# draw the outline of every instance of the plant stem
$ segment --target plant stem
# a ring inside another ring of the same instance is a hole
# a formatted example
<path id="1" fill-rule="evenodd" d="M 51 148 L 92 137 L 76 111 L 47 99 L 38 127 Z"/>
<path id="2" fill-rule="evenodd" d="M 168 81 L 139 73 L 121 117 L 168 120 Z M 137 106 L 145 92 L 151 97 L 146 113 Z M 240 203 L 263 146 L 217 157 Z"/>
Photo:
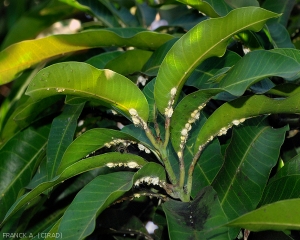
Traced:
<path id="1" fill-rule="evenodd" d="M 144 129 L 145 131 L 145 133 L 148 138 L 152 144 L 155 148 L 155 149 L 159 150 L 160 149 L 160 145 L 158 141 L 157 143 L 157 141 L 149 127 L 148 126 Z"/>
<path id="2" fill-rule="evenodd" d="M 186 191 L 186 192 L 189 196 L 191 193 L 192 186 L 193 174 L 195 166 L 198 160 L 201 155 L 202 151 L 203 151 L 207 144 L 203 145 L 199 148 L 199 149 L 195 155 L 192 160 L 192 162 L 190 166 L 188 171 L 188 175 Z"/>
<path id="3" fill-rule="evenodd" d="M 157 109 L 155 105 L 153 107 L 153 115 L 154 119 L 153 117 L 154 121 L 153 119 L 154 125 L 154 130 L 155 128 L 157 138 L 160 139 L 160 131 L 159 126 L 157 122 Z"/>
<path id="4" fill-rule="evenodd" d="M 168 142 L 169 144 L 170 132 L 170 118 L 168 117 L 166 117 L 165 126 L 165 137 L 163 145 L 164 148 L 167 148 Z"/>
<path id="5" fill-rule="evenodd" d="M 185 167 L 183 154 L 183 150 L 182 148 L 178 154 L 179 164 L 180 175 L 179 180 L 179 187 L 182 188 L 184 187 L 185 175 Z"/>
<path id="6" fill-rule="evenodd" d="M 166 149 L 166 147 L 160 142 L 162 141 L 157 141 L 149 127 L 146 125 L 145 129 L 144 127 L 145 133 L 146 135 L 152 144 L 159 152 L 167 173 L 172 184 L 177 184 L 177 179 L 172 167 L 169 161 L 168 156 Z"/>

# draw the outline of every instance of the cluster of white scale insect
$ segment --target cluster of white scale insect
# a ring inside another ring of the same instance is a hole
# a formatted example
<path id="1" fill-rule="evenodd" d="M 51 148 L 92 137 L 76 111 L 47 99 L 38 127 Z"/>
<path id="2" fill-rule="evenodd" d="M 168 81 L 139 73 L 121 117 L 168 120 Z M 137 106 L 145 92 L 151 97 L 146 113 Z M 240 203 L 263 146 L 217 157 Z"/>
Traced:
<path id="1" fill-rule="evenodd" d="M 173 87 L 175 88 L 172 88 L 170 92 L 171 96 L 170 100 L 169 100 L 167 108 L 165 108 L 165 116 L 169 118 L 171 118 L 171 117 L 173 113 L 173 109 L 172 107 L 174 103 L 174 99 L 177 91 L 177 88 Z"/>
<path id="2" fill-rule="evenodd" d="M 134 184 L 136 187 L 139 186 L 139 185 L 144 183 L 148 185 L 160 185 L 160 182 L 159 177 L 155 177 L 147 176 L 148 177 L 144 177 L 137 180 Z"/>
<path id="3" fill-rule="evenodd" d="M 111 162 L 106 164 L 106 166 L 110 168 L 119 167 L 127 167 L 132 169 L 135 168 L 141 168 L 141 166 L 137 163 L 133 161 L 129 161 L 131 162 L 124 163 L 120 162 L 121 163 L 113 163 Z"/>
<path id="4" fill-rule="evenodd" d="M 127 147 L 132 144 L 136 144 L 135 143 L 134 141 L 119 139 L 113 139 L 112 141 L 104 144 L 105 147 L 110 148 L 111 146 L 115 146 L 122 145 L 125 147 Z"/>
<path id="5" fill-rule="evenodd" d="M 190 131 L 192 127 L 191 124 L 192 124 L 199 119 L 200 115 L 200 111 L 207 105 L 204 103 L 200 105 L 199 105 L 197 109 L 196 109 L 192 112 L 188 121 L 185 125 L 185 127 L 181 130 L 180 145 L 180 151 L 176 153 L 180 159 L 182 156 L 182 152 L 186 142 L 188 138 L 189 131 Z"/>
<path id="6" fill-rule="evenodd" d="M 112 141 L 104 144 L 105 147 L 109 148 L 113 146 L 117 146 L 120 145 L 124 147 L 125 148 L 126 148 L 132 144 L 136 144 L 136 142 L 130 140 L 118 139 L 113 139 Z M 138 147 L 140 151 L 145 151 L 145 153 L 149 154 L 150 152 L 150 150 L 146 147 L 143 145 L 139 143 L 138 142 Z"/>
<path id="7" fill-rule="evenodd" d="M 225 135 L 230 128 L 234 125 L 237 126 L 242 123 L 246 120 L 246 118 L 242 118 L 238 120 L 233 120 L 232 122 L 227 125 L 227 127 L 222 127 L 219 131 L 215 136 L 220 136 Z M 202 150 L 204 146 L 208 143 L 213 140 L 214 136 L 215 135 L 213 135 L 209 137 L 205 144 L 199 146 L 199 150 Z"/>
<path id="8" fill-rule="evenodd" d="M 147 123 L 143 121 L 144 120 L 140 118 L 136 109 L 132 108 L 128 110 L 130 111 L 129 112 L 131 116 L 133 122 L 135 126 L 140 126 L 144 129 L 147 129 Z"/>

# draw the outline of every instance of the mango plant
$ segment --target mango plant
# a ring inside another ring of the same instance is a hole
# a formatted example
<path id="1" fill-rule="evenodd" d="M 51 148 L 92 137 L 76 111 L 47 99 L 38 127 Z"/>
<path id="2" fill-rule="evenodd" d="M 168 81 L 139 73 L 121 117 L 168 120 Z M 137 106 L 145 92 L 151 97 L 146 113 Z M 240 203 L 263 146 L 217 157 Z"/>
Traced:
<path id="1" fill-rule="evenodd" d="M 118 239 L 249 239 L 258 239 L 262 236 L 271 236 L 275 239 L 296 239 L 300 225 L 299 157 L 300 67 L 297 32 L 299 20 L 296 1 L 217 0 L 166 0 L 162 1 L 104 0 L 52 0 L 39 2 L 27 0 L 22 3 L 5 2 L 1 8 L 7 23 L 0 34 L 3 38 L 0 55 L 1 106 L 0 111 L 0 229 L 2 238 Z M 150 222 L 157 228 L 153 232 L 147 227 Z M 80 27 L 70 32 L 71 23 Z M 64 30 L 58 34 L 53 30 Z"/>

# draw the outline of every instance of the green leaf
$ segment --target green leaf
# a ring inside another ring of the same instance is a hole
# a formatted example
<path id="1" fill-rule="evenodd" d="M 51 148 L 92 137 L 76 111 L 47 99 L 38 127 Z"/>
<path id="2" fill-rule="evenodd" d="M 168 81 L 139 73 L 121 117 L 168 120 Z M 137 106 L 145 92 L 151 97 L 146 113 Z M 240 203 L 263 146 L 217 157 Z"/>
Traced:
<path id="1" fill-rule="evenodd" d="M 212 0 L 177 0 L 177 1 L 191 6 L 210 17 L 217 17 L 226 15 L 232 8 L 223 0 L 216 1 Z"/>
<path id="2" fill-rule="evenodd" d="M 120 27 L 120 23 L 118 21 L 113 15 L 109 9 L 100 1 L 81 0 L 77 0 L 77 2 L 78 2 L 84 6 L 88 7 L 89 11 L 89 13 L 97 18 L 104 26 L 111 27 Z"/>
<path id="3" fill-rule="evenodd" d="M 156 76 L 158 72 L 160 66 L 163 60 L 167 53 L 178 39 L 177 38 L 173 38 L 175 39 L 172 39 L 162 45 L 156 50 L 145 64 L 142 70 L 146 75 L 151 76 Z"/>
<path id="4" fill-rule="evenodd" d="M 2 221 L 8 209 L 17 198 L 20 190 L 28 184 L 36 169 L 39 159 L 44 152 L 47 142 L 50 129 L 49 125 L 37 129 L 30 127 L 18 133 L 3 146 L 0 151 L 0 157 L 1 161 L 0 170 L 0 221 Z"/>
<path id="5" fill-rule="evenodd" d="M 247 7 L 231 11 L 226 17 L 214 19 L 210 19 L 202 22 L 197 25 L 180 39 L 173 46 L 164 59 L 159 70 L 155 86 L 155 98 L 157 106 L 160 112 L 163 114 L 169 103 L 171 89 L 176 88 L 177 92 L 179 92 L 190 74 L 201 62 L 210 57 L 216 56 L 220 57 L 225 53 L 227 44 L 231 36 L 245 30 L 259 31 L 267 20 L 273 17 L 277 17 L 280 15 L 255 7 Z M 178 93 L 174 99 L 178 100 Z M 207 36 L 204 38 L 201 36 Z"/>
<path id="6" fill-rule="evenodd" d="M 41 161 L 35 174 L 32 178 L 30 182 L 26 186 L 27 189 L 32 189 L 36 187 L 38 185 L 42 183 L 47 181 L 47 175 L 48 177 L 47 170 L 47 158 L 46 153 L 44 157 Z"/>
<path id="7" fill-rule="evenodd" d="M 272 230 L 276 231 L 291 230 L 300 230 L 300 208 L 299 210 L 300 199 L 290 199 L 276 202 L 262 207 L 258 209 L 248 213 L 234 220 L 227 224 L 227 226 L 234 227 L 239 227 L 247 229 L 251 231 L 257 231 Z"/>
<path id="8" fill-rule="evenodd" d="M 21 72 L 40 62 L 53 57 L 58 57 L 72 52 L 86 49 L 109 46 L 117 46 L 121 47 L 126 46 L 131 46 L 144 49 L 155 49 L 157 48 L 167 41 L 173 38 L 171 35 L 158 33 L 134 28 L 128 28 L 124 29 L 113 29 L 91 30 L 75 34 L 54 35 L 40 39 L 26 41 L 17 43 L 3 50 L 0 54 L 0 85 L 11 81 Z"/>
<path id="9" fill-rule="evenodd" d="M 207 187 L 203 189 L 193 201 L 186 203 L 181 202 L 173 200 L 166 202 L 162 205 L 167 219 L 169 232 L 169 236 L 171 240 L 188 239 L 229 239 L 228 232 L 227 228 L 222 226 L 227 220 L 226 216 L 222 209 L 216 192 L 211 187 Z"/>
<path id="10" fill-rule="evenodd" d="M 91 58 L 86 61 L 85 62 L 99 69 L 104 69 L 107 63 L 114 59 L 120 55 L 121 55 L 125 52 L 119 51 L 114 51 L 112 52 L 108 52 L 97 55 Z"/>
<path id="11" fill-rule="evenodd" d="M 300 194 L 298 190 L 300 186 L 300 160 L 299 155 L 297 155 L 284 165 L 275 175 L 275 176 L 270 179 L 268 185 L 267 185 L 260 203 L 260 205 L 263 205 L 275 202 L 276 201 L 294 198 L 300 198 Z"/>
<path id="12" fill-rule="evenodd" d="M 132 74 L 136 72 L 140 72 L 145 64 L 151 56 L 153 52 L 143 50 L 135 49 L 133 50 L 129 50 L 114 59 L 110 61 L 106 64 L 105 68 L 109 69 L 118 73 L 126 76 L 127 75 Z"/>
<path id="13" fill-rule="evenodd" d="M 277 1 L 270 0 L 266 0 L 262 5 L 262 7 L 270 11 L 282 14 L 278 19 L 274 19 L 269 21 L 269 23 L 277 22 L 283 25 L 283 26 L 287 26 L 288 21 L 290 17 L 291 12 L 296 3 L 296 1 L 295 0 Z"/>
<path id="14" fill-rule="evenodd" d="M 275 165 L 278 159 L 280 148 L 283 142 L 287 128 L 273 129 L 259 118 L 246 121 L 242 126 L 234 129 L 232 138 L 225 154 L 225 161 L 221 169 L 212 184 L 212 185 L 217 192 L 220 200 L 221 205 L 225 212 L 229 220 L 231 220 L 256 208 L 260 200 L 269 177 L 270 171 Z"/>
<path id="15" fill-rule="evenodd" d="M 99 176 L 98 176 L 84 187 L 76 196 L 62 217 L 57 233 L 61 233 L 64 239 L 82 239 L 91 234 L 94 230 L 96 217 L 106 208 L 120 197 L 132 187 L 132 180 L 134 173 L 128 172 L 118 172 Z"/>
<path id="16" fill-rule="evenodd" d="M 237 96 L 242 95 L 247 88 L 251 85 L 267 77 L 273 76 L 277 76 L 285 78 L 291 78 L 295 76 L 299 73 L 300 64 L 292 58 L 270 51 L 261 50 L 257 50 L 249 53 L 238 62 L 228 73 L 222 80 L 219 85 L 219 87 L 227 91 L 231 94 Z"/>
<path id="17" fill-rule="evenodd" d="M 194 153 L 195 153 L 201 148 L 203 147 L 211 140 L 216 136 L 224 135 L 228 129 L 229 129 L 234 125 L 238 125 L 242 123 L 245 119 L 265 114 L 276 113 L 299 113 L 300 111 L 299 93 L 295 92 L 294 94 L 289 97 L 285 99 L 272 99 L 262 95 L 248 96 L 239 98 L 230 102 L 228 102 L 219 107 L 208 119 L 203 126 L 199 132 L 196 143 L 195 142 Z"/>
<path id="18" fill-rule="evenodd" d="M 234 52 L 230 51 L 226 51 L 224 55 L 220 58 L 216 57 L 212 57 L 207 59 L 200 64 L 192 73 L 188 79 L 186 83 L 186 85 L 193 86 L 199 89 L 205 89 L 212 88 L 217 86 L 217 83 L 216 83 L 210 80 L 218 75 L 221 69 L 225 69 L 226 71 L 238 62 L 241 58 L 239 55 Z"/>
<path id="19" fill-rule="evenodd" d="M 151 23 L 155 20 L 155 16 L 157 13 L 157 11 L 153 8 L 151 7 L 145 2 L 136 1 L 136 9 L 137 7 L 136 17 L 139 19 L 140 25 L 146 28 L 151 25 Z"/>
<path id="20" fill-rule="evenodd" d="M 273 24 L 268 24 L 268 29 L 272 38 L 274 47 L 279 48 L 295 48 L 295 47 L 291 40 L 289 32 L 287 30 L 282 24 L 274 22 Z"/>
<path id="21" fill-rule="evenodd" d="M 100 0 L 111 12 L 118 21 L 122 21 L 125 26 L 126 24 L 126 27 L 134 27 L 139 25 L 139 24 L 135 16 L 131 14 L 130 7 L 125 6 L 127 1 L 119 2 L 117 6 L 114 2 L 113 2 L 109 0 Z"/>
<path id="22" fill-rule="evenodd" d="M 132 124 L 131 124 L 123 127 L 121 131 L 133 137 L 134 138 L 139 140 L 139 142 L 148 148 L 152 150 L 154 150 L 154 148 L 152 144 L 142 128 L 137 127 Z"/>
<path id="23" fill-rule="evenodd" d="M 53 108 L 53 104 L 57 102 L 62 96 L 56 96 L 49 98 L 43 99 L 40 101 L 35 101 L 31 98 L 27 96 L 23 95 L 19 102 L 21 104 L 13 111 L 0 132 L 0 143 L 2 142 L 4 143 L 19 131 L 27 127 L 32 123 L 45 116 L 52 112 Z"/>
<path id="24" fill-rule="evenodd" d="M 66 105 L 62 113 L 57 117 L 53 120 L 49 136 L 49 139 L 47 147 L 47 180 L 49 180 L 56 176 L 56 172 L 61 161 L 63 155 L 68 146 L 70 145 L 73 140 L 73 137 L 77 126 L 77 122 L 78 118 L 82 111 L 84 104 L 80 104 L 78 105 Z"/>
<path id="25" fill-rule="evenodd" d="M 128 142 L 125 143 L 136 142 L 137 140 L 129 135 L 116 130 L 97 128 L 89 130 L 84 133 L 74 140 L 68 147 L 64 153 L 59 167 L 57 171 L 58 174 L 62 173 L 65 169 L 74 163 L 92 153 L 93 152 L 106 146 L 113 146 L 117 144 L 117 143 L 113 143 L 113 140 L 119 140 L 117 139 L 123 140 Z"/>
<path id="26" fill-rule="evenodd" d="M 118 3 L 118 7 L 116 7 L 114 2 L 109 1 L 105 0 L 94 1 L 86 0 L 78 0 L 81 4 L 89 6 L 92 11 L 97 18 L 101 21 L 105 23 L 108 27 L 117 27 L 121 26 L 119 22 L 122 21 L 123 25 L 130 26 L 138 26 L 138 22 L 137 20 L 130 12 L 126 7 L 122 6 L 123 4 Z"/>
<path id="27" fill-rule="evenodd" d="M 147 122 L 149 111 L 147 100 L 143 94 L 135 84 L 125 77 L 110 70 L 99 70 L 88 64 L 76 62 L 66 62 L 52 65 L 42 70 L 34 77 L 27 90 L 26 94 L 31 96 L 36 100 L 42 99 L 50 96 L 62 94 L 83 97 L 89 99 L 99 100 L 114 107 L 126 116 L 130 117 L 129 110 L 132 108 L 136 110 L 141 118 L 146 122 Z"/>
<path id="28" fill-rule="evenodd" d="M 32 190 L 26 194 L 20 197 L 12 206 L 6 214 L 4 221 L 0 224 L 3 224 L 17 212 L 27 203 L 31 201 L 32 199 L 46 191 L 46 190 L 55 186 L 65 180 L 82 173 L 96 168 L 103 167 L 107 167 L 107 165 L 111 167 L 116 166 L 122 166 L 127 165 L 131 162 L 136 162 L 135 167 L 140 167 L 146 164 L 146 161 L 142 158 L 136 155 L 130 154 L 123 154 L 116 152 L 111 153 L 102 154 L 79 161 L 68 167 L 59 175 L 54 178 L 50 181 L 42 183 Z M 2 213 L 5 214 L 6 210 Z"/>
<path id="29" fill-rule="evenodd" d="M 154 87 L 156 78 L 155 80 L 155 78 L 149 82 L 143 89 L 143 92 L 148 102 L 149 106 L 149 117 L 148 121 L 151 122 L 153 122 L 156 118 L 157 111 L 156 110 L 154 95 Z"/>
<path id="30" fill-rule="evenodd" d="M 259 4 L 257 0 L 242 0 L 238 1 L 230 0 L 224 0 L 227 4 L 234 8 L 238 8 L 250 6 L 255 6 L 259 7 Z"/>

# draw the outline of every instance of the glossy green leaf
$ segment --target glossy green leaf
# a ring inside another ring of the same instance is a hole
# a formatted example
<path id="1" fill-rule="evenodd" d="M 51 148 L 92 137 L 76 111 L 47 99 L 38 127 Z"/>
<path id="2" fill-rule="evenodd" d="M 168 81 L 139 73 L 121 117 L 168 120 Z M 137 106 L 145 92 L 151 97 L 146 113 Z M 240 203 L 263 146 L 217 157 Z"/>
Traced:
<path id="1" fill-rule="evenodd" d="M 298 62 L 293 59 L 271 51 L 258 50 L 249 53 L 238 62 L 228 73 L 222 80 L 219 85 L 219 87 L 227 91 L 231 94 L 237 96 L 242 95 L 247 88 L 251 85 L 267 77 L 273 76 L 277 76 L 285 78 L 292 78 L 299 73 L 300 65 Z"/>
<path id="2" fill-rule="evenodd" d="M 234 129 L 232 138 L 230 143 L 226 150 L 224 164 L 212 184 L 218 194 L 222 208 L 223 208 L 229 220 L 231 220 L 256 208 L 260 200 L 269 177 L 271 170 L 276 164 L 278 159 L 280 148 L 283 142 L 287 128 L 274 129 L 269 126 L 260 118 L 249 120 L 239 127 Z"/>
<path id="3" fill-rule="evenodd" d="M 83 97 L 88 99 L 99 100 L 114 107 L 130 118 L 129 109 L 133 108 L 136 110 L 141 118 L 146 122 L 148 118 L 149 110 L 148 104 L 146 98 L 135 84 L 125 77 L 110 70 L 99 70 L 88 64 L 76 62 L 66 62 L 52 65 L 40 71 L 34 78 L 28 87 L 26 94 L 31 96 L 36 100 L 42 99 L 50 96 L 62 94 Z"/>
<path id="4" fill-rule="evenodd" d="M 229 67 L 230 68 L 238 62 L 241 58 L 239 55 L 234 52 L 230 51 L 226 51 L 226 53 L 220 58 L 216 57 L 212 57 L 207 59 L 200 64 L 192 73 L 188 79 L 186 83 L 186 85 L 191 86 L 193 86 L 199 89 L 204 89 L 213 88 L 217 86 L 216 82 L 212 81 L 212 78 L 216 77 L 219 73 L 223 74 L 223 71 L 219 71 L 223 69 L 227 72 Z"/>
<path id="5" fill-rule="evenodd" d="M 157 111 L 156 109 L 154 95 L 154 90 L 155 80 L 157 79 L 153 79 L 143 88 L 143 92 L 148 102 L 149 106 L 149 118 L 148 120 L 149 122 L 153 122 L 156 118 Z"/>
<path id="6" fill-rule="evenodd" d="M 193 201 L 186 203 L 181 202 L 173 200 L 168 201 L 163 204 L 163 209 L 166 215 L 167 220 L 168 224 L 169 236 L 171 240 L 188 239 L 229 239 L 228 232 L 227 228 L 222 226 L 227 220 L 226 216 L 222 209 L 216 192 L 211 187 L 207 187 L 203 189 Z"/>
<path id="7" fill-rule="evenodd" d="M 178 1 L 185 4 L 189 5 L 204 13 L 210 17 L 217 17 L 226 15 L 232 8 L 223 0 L 218 1 L 210 0 L 176 0 Z"/>
<path id="8" fill-rule="evenodd" d="M 156 76 L 158 72 L 160 66 L 164 58 L 167 53 L 178 39 L 177 38 L 173 38 L 175 39 L 172 39 L 162 45 L 156 50 L 145 64 L 142 70 L 146 75 L 151 76 Z"/>
<path id="9" fill-rule="evenodd" d="M 197 25 L 180 39 L 173 46 L 164 59 L 159 70 L 155 87 L 155 98 L 157 106 L 160 112 L 164 113 L 170 99 L 170 95 L 171 89 L 176 88 L 179 93 L 186 80 L 193 70 L 202 62 L 209 57 L 218 56 L 223 56 L 226 50 L 227 43 L 231 36 L 245 30 L 259 31 L 267 20 L 278 15 L 260 8 L 254 7 L 247 7 L 245 8 L 237 9 L 230 12 L 226 17 L 214 19 L 210 19 L 202 22 Z M 178 100 L 178 93 L 174 99 Z M 206 36 L 204 39 L 201 35 Z"/>
<path id="10" fill-rule="evenodd" d="M 95 151 L 102 148 L 107 144 L 114 145 L 111 141 L 119 139 L 126 141 L 131 141 L 136 142 L 137 140 L 129 135 L 116 130 L 107 129 L 103 128 L 95 128 L 90 130 L 89 130 L 84 133 L 74 140 L 68 147 L 64 153 L 61 162 L 57 171 L 58 174 L 62 173 L 65 169 L 74 163 L 90 154 Z"/>
<path id="11" fill-rule="evenodd" d="M 296 1 L 295 0 L 277 1 L 269 0 L 267 0 L 263 2 L 262 7 L 270 11 L 275 12 L 281 14 L 280 18 L 271 20 L 269 21 L 270 23 L 275 22 L 277 22 L 283 25 L 283 26 L 287 26 L 288 21 L 290 17 L 291 12 L 296 3 Z"/>
<path id="12" fill-rule="evenodd" d="M 299 63 L 300 63 L 300 56 L 299 51 L 298 49 L 288 48 L 275 48 L 277 49 L 273 49 L 270 51 L 281 54 L 285 56 L 287 56 L 291 58 Z"/>
<path id="13" fill-rule="evenodd" d="M 300 159 L 299 155 L 297 155 L 284 165 L 269 181 L 268 185 L 267 185 L 260 203 L 260 205 L 263 205 L 275 202 L 276 201 L 294 198 L 300 198 L 300 194 L 298 190 L 300 186 Z"/>
<path id="14" fill-rule="evenodd" d="M 106 208 L 120 197 L 132 187 L 132 180 L 134 173 L 130 172 L 118 172 L 99 176 L 98 176 L 84 187 L 76 196 L 66 211 L 62 218 L 57 232 L 61 234 L 64 239 L 82 239 L 91 234 L 94 230 L 96 217 Z"/>
<path id="15" fill-rule="evenodd" d="M 21 72 L 40 62 L 53 57 L 58 57 L 71 52 L 98 47 L 113 46 L 131 46 L 144 49 L 155 49 L 167 41 L 173 38 L 171 35 L 156 33 L 157 32 L 146 31 L 142 29 L 128 28 L 124 29 L 114 29 L 92 30 L 87 31 L 75 34 L 54 35 L 40 39 L 26 41 L 14 44 L 0 52 L 0 85 L 11 81 Z"/>
<path id="16" fill-rule="evenodd" d="M 259 7 L 259 4 L 257 0 L 242 0 L 238 1 L 230 0 L 224 0 L 227 4 L 234 8 L 238 8 L 250 6 L 255 6 Z"/>
<path id="17" fill-rule="evenodd" d="M 125 25 L 125 26 L 130 27 L 138 26 L 138 22 L 136 18 L 130 13 L 129 9 L 124 6 L 123 6 L 122 2 L 120 2 L 117 7 L 113 2 L 106 0 L 93 1 L 89 0 L 77 0 L 82 4 L 88 6 L 97 18 L 107 26 L 110 27 L 114 26 L 116 27 L 121 26 L 120 21 Z"/>
<path id="18" fill-rule="evenodd" d="M 62 99 L 62 97 L 60 96 L 54 96 L 49 98 L 43 99 L 39 101 L 35 101 L 31 98 L 28 98 L 28 99 L 25 103 L 21 105 L 15 110 L 15 114 L 13 114 L 13 119 L 19 126 L 23 128 L 35 120 L 37 120 L 40 116 L 51 112 L 49 109 L 54 104 L 58 102 L 58 100 Z M 46 110 L 46 113 L 42 112 Z"/>
<path id="19" fill-rule="evenodd" d="M 173 12 L 174 12 L 175 19 L 171 21 L 168 21 L 169 30 L 170 29 L 172 29 L 172 26 L 179 27 L 187 31 L 191 29 L 196 25 L 202 21 L 206 20 L 208 17 L 199 12 L 194 10 L 195 9 L 190 9 L 183 5 L 179 5 L 176 10 L 176 7 Z M 180 12 L 180 14 L 177 13 Z"/>
<path id="20" fill-rule="evenodd" d="M 137 9 L 136 16 L 140 23 L 140 25 L 146 28 L 151 25 L 151 23 L 155 20 L 155 16 L 157 13 L 157 11 L 153 8 L 152 8 L 145 2 L 136 1 L 136 7 Z"/>
<path id="21" fill-rule="evenodd" d="M 74 134 L 77 126 L 77 122 L 78 118 L 82 111 L 84 104 L 80 104 L 78 105 L 66 105 L 62 113 L 57 117 L 53 120 L 49 136 L 49 139 L 47 147 L 47 180 L 49 180 L 56 176 L 56 172 L 61 161 L 63 155 L 68 146 L 70 145 L 73 140 Z"/>
<path id="22" fill-rule="evenodd" d="M 36 166 L 42 153 L 44 153 L 47 142 L 50 129 L 49 125 L 37 129 L 30 127 L 17 134 L 6 143 L 0 150 L 0 157 L 1 161 L 0 170 L 0 221 L 2 221 L 8 209 L 17 198 L 20 190 L 28 184 L 36 169 Z"/>
<path id="23" fill-rule="evenodd" d="M 265 114 L 276 113 L 300 113 L 299 93 L 296 93 L 291 96 L 285 99 L 272 99 L 262 95 L 249 96 L 245 97 L 241 97 L 237 99 L 230 102 L 224 104 L 215 111 L 208 119 L 203 126 L 200 131 L 194 148 L 194 152 L 198 152 L 199 146 L 204 146 L 214 137 L 218 135 L 222 135 L 226 133 L 226 131 L 234 125 L 242 123 L 245 119 Z"/>
<path id="24" fill-rule="evenodd" d="M 285 84 L 280 84 L 271 89 L 267 92 L 267 94 L 271 94 L 275 96 L 285 97 L 289 97 L 295 94 L 299 93 L 300 89 L 300 87 L 298 85 L 291 83 L 283 83 Z"/>
<path id="25" fill-rule="evenodd" d="M 81 4 L 83 6 L 88 7 L 89 11 L 89 13 L 97 18 L 102 24 L 103 25 L 107 27 L 120 27 L 120 23 L 117 20 L 113 15 L 111 11 L 100 1 L 81 0 L 77 0 L 77 2 Z"/>
<path id="26" fill-rule="evenodd" d="M 239 227 L 247 229 L 251 231 L 256 231 L 273 230 L 277 231 L 290 230 L 300 230 L 300 208 L 299 210 L 300 199 L 290 199 L 276 202 L 262 207 L 258 209 L 248 213 L 234 220 L 227 224 L 227 226 L 234 227 Z"/>
<path id="27" fill-rule="evenodd" d="M 276 86 L 275 85 L 269 78 L 265 78 L 267 79 L 264 79 L 260 81 L 255 84 L 253 84 L 250 88 L 251 91 L 256 94 L 263 94 L 265 93 Z"/>
<path id="28" fill-rule="evenodd" d="M 272 38 L 274 47 L 279 48 L 295 48 L 294 44 L 292 42 L 289 34 L 287 30 L 282 24 L 278 23 L 274 22 L 276 23 L 268 24 L 268 29 Z"/>
<path id="29" fill-rule="evenodd" d="M 96 168 L 103 167 L 112 166 L 121 166 L 128 165 L 128 163 L 133 162 L 137 163 L 136 167 L 145 165 L 147 162 L 142 158 L 136 155 L 130 154 L 122 154 L 118 152 L 114 152 L 112 153 L 102 154 L 79 161 L 68 167 L 59 175 L 54 178 L 50 181 L 42 183 L 32 190 L 19 198 L 12 206 L 6 214 L 4 222 L 5 221 L 10 218 L 27 203 L 31 201 L 32 199 L 46 191 L 47 189 L 51 188 L 64 181 L 72 177 L 82 173 Z M 114 164 L 108 164 L 112 162 Z"/>
<path id="30" fill-rule="evenodd" d="M 142 69 L 144 65 L 148 60 L 151 57 L 152 53 L 151 51 L 139 50 L 140 49 L 135 49 L 133 50 L 129 50 L 114 59 L 110 61 L 106 64 L 105 68 L 109 69 L 118 73 L 126 76 L 127 75 L 132 74 L 136 72 L 140 72 Z"/>
<path id="31" fill-rule="evenodd" d="M 36 102 L 31 98 L 23 95 L 19 103 L 22 103 L 13 111 L 0 132 L 0 143 L 4 143 L 19 131 L 30 125 L 33 122 L 37 120 L 51 112 L 51 106 L 60 99 L 60 96 L 56 96 L 51 98 L 44 99 L 40 101 Z"/>
<path id="32" fill-rule="evenodd" d="M 146 135 L 144 130 L 138 127 L 137 127 L 132 124 L 131 124 L 123 127 L 121 131 L 131 136 L 136 139 L 137 139 L 146 146 L 152 148 L 152 145 L 150 141 Z"/>
<path id="33" fill-rule="evenodd" d="M 104 69 L 107 63 L 110 61 L 123 54 L 125 52 L 119 51 L 114 51 L 112 52 L 108 52 L 97 55 L 91 58 L 86 61 L 85 62 L 99 69 Z"/>
<path id="34" fill-rule="evenodd" d="M 122 21 L 125 26 L 128 27 L 132 27 L 139 26 L 139 24 L 135 16 L 131 13 L 130 9 L 125 3 L 129 1 L 122 1 L 117 5 L 113 2 L 109 0 L 100 0 L 101 3 L 107 7 L 114 16 L 116 20 L 121 21 Z M 82 1 L 84 0 L 79 0 Z"/>
<path id="35" fill-rule="evenodd" d="M 28 189 L 32 189 L 36 187 L 38 185 L 42 183 L 47 181 L 47 175 L 48 177 L 47 170 L 47 158 L 46 153 L 45 155 L 41 161 L 35 174 L 30 181 L 26 187 Z"/>

